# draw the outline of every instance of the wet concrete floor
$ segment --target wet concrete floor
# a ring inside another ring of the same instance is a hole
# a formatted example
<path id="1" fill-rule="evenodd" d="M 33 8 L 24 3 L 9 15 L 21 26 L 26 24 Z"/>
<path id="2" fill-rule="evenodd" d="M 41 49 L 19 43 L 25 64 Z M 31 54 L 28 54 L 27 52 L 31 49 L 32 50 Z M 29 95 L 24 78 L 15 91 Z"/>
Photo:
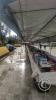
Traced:
<path id="1" fill-rule="evenodd" d="M 0 63 L 0 100 L 56 100 L 56 87 L 54 86 L 52 86 L 52 87 L 48 93 L 42 93 L 38 92 L 38 91 L 35 86 L 34 87 L 33 81 L 31 77 L 31 69 L 29 60 L 25 53 L 25 50 L 23 49 L 24 47 L 19 48 L 21 47 L 17 48 L 12 54 L 13 55 L 11 55 L 1 62 Z"/>

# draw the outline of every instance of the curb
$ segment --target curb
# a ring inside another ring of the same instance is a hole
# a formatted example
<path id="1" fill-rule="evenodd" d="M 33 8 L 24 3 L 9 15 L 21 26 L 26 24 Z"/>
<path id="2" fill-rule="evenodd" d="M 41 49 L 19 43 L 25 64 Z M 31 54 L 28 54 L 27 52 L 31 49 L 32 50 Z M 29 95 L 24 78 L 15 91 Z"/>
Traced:
<path id="1" fill-rule="evenodd" d="M 2 61 L 14 52 L 14 50 L 6 54 L 4 54 L 4 55 L 0 57 L 0 63 Z"/>

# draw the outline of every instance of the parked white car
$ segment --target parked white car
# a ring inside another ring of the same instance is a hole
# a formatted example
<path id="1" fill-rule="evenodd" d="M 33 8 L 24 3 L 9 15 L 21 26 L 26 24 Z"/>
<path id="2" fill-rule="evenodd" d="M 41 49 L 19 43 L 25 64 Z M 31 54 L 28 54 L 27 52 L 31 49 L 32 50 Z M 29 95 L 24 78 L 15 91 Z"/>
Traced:
<path id="1" fill-rule="evenodd" d="M 49 63 L 46 58 L 44 59 L 45 58 L 41 58 L 39 64 L 34 61 L 32 52 L 30 51 L 28 47 L 27 48 L 29 57 L 31 65 L 32 73 L 32 78 L 36 80 L 35 81 L 39 89 L 44 92 L 49 90 L 51 86 L 52 85 L 56 85 L 56 68 L 55 70 L 56 66 L 55 68 L 51 66 L 53 66 L 53 64 Z M 40 67 L 39 65 L 40 63 Z M 43 70 L 44 68 L 44 72 Z M 47 69 L 49 70 L 46 70 Z"/>

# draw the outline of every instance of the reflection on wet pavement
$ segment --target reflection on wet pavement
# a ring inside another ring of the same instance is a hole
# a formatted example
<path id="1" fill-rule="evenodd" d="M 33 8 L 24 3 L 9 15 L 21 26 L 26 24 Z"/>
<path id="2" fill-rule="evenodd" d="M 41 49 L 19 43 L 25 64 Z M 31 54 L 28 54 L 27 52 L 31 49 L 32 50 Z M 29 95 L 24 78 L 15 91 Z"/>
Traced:
<path id="1" fill-rule="evenodd" d="M 50 91 L 48 91 L 50 92 L 45 94 L 43 93 L 39 93 L 35 87 L 31 78 L 31 70 L 30 63 L 27 56 L 26 56 L 25 52 L 25 48 L 23 46 L 18 48 L 14 51 L 14 53 L 8 57 L 3 61 L 0 63 L 0 100 L 56 100 L 56 87 L 52 87 Z"/>

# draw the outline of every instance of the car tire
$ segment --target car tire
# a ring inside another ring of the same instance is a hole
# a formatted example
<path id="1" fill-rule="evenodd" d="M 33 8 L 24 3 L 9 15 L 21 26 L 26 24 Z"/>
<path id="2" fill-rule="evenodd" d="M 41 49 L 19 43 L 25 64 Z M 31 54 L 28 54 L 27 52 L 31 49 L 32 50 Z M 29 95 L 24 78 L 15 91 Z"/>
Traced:
<path id="1" fill-rule="evenodd" d="M 38 88 L 41 92 L 45 92 L 49 91 L 49 90 L 51 86 L 51 85 L 41 81 L 42 82 L 38 82 L 37 84 Z"/>

